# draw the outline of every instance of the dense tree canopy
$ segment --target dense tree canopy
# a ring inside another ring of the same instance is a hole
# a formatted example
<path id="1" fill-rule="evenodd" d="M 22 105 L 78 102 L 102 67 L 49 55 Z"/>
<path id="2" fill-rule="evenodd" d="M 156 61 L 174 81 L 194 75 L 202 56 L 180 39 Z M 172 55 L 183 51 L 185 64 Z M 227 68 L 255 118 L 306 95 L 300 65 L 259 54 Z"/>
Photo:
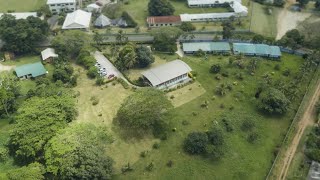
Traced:
<path id="1" fill-rule="evenodd" d="M 26 100 L 22 106 L 18 109 L 18 114 L 15 118 L 15 123 L 12 130 L 10 134 L 10 147 L 11 151 L 15 154 L 19 161 L 26 162 L 37 159 L 41 159 L 43 154 L 43 149 L 48 140 L 53 137 L 58 130 L 64 128 L 67 124 L 69 122 L 75 118 L 76 112 L 74 108 L 74 99 L 69 96 L 61 94 L 57 96 L 41 97 L 34 96 Z"/>
<path id="2" fill-rule="evenodd" d="M 184 142 L 184 150 L 189 153 L 192 154 L 201 154 L 206 152 L 207 142 L 208 144 L 208 138 L 207 134 L 200 132 L 193 132 L 189 134 L 188 135 Z"/>
<path id="3" fill-rule="evenodd" d="M 145 89 L 140 89 L 136 92 L 128 97 L 117 112 L 117 118 L 121 126 L 129 128 L 145 130 L 155 128 L 165 120 L 163 115 L 172 107 L 171 103 L 165 96 L 163 92 L 152 88 L 143 88 Z"/>
<path id="4" fill-rule="evenodd" d="M 143 68 L 148 66 L 153 63 L 155 59 L 154 56 L 153 56 L 151 51 L 148 47 L 144 46 L 140 46 L 136 48 L 136 66 L 140 68 Z"/>
<path id="5" fill-rule="evenodd" d="M 118 69 L 122 71 L 129 69 L 135 66 L 136 62 L 136 56 L 135 45 L 131 43 L 127 43 L 120 51 L 115 63 Z"/>
<path id="6" fill-rule="evenodd" d="M 286 47 L 290 47 L 294 49 L 298 48 L 303 44 L 305 37 L 296 29 L 294 29 L 289 31 L 277 42 L 281 45 Z"/>
<path id="7" fill-rule="evenodd" d="M 45 170 L 43 166 L 39 163 L 35 162 L 36 163 L 32 163 L 26 166 L 24 166 L 20 168 L 9 170 L 6 174 L 9 180 L 40 180 L 44 179 L 43 173 L 44 175 L 45 171 Z"/>
<path id="8" fill-rule="evenodd" d="M 173 14 L 175 10 L 174 8 L 168 0 L 150 0 L 148 5 L 149 15 L 154 16 L 166 16 L 173 15 Z"/>
<path id="9" fill-rule="evenodd" d="M 161 27 L 152 30 L 152 35 L 154 36 L 154 40 L 153 47 L 158 51 L 174 53 L 177 49 L 176 44 L 176 39 L 182 34 L 182 30 L 176 27 Z"/>
<path id="10" fill-rule="evenodd" d="M 16 81 L 19 80 L 15 77 L 5 73 L 0 76 L 0 114 L 6 114 L 8 117 L 9 113 L 11 113 L 16 110 L 17 106 L 17 99 L 20 94 L 20 87 L 18 82 Z"/>
<path id="11" fill-rule="evenodd" d="M 92 124 L 74 124 L 62 130 L 48 142 L 45 148 L 45 159 L 47 170 L 47 172 L 51 173 L 59 179 L 110 179 L 113 171 L 113 160 L 105 154 L 104 144 L 111 140 L 106 133 L 105 129 L 96 127 Z"/>
<path id="12" fill-rule="evenodd" d="M 273 88 L 269 88 L 261 93 L 260 98 L 259 108 L 264 111 L 270 114 L 285 114 L 287 111 L 289 107 L 290 102 L 282 92 L 277 89 Z"/>
<path id="13" fill-rule="evenodd" d="M 196 30 L 196 27 L 190 22 L 182 22 L 181 26 L 180 24 L 180 29 L 186 32 L 188 32 Z"/>
<path id="14" fill-rule="evenodd" d="M 26 19 L 20 19 L 16 20 L 14 16 L 6 14 L 1 17 L 0 22 L 0 36 L 3 41 L 5 41 L 4 49 L 19 54 L 30 53 L 35 50 L 35 45 L 44 39 L 48 32 L 48 23 L 36 17 L 29 17 Z"/>
<path id="15" fill-rule="evenodd" d="M 69 57 L 77 57 L 79 54 L 81 49 L 82 49 L 87 46 L 90 42 L 90 39 L 86 33 L 82 31 L 76 30 L 72 31 L 66 31 L 61 34 L 60 34 L 53 39 L 52 44 L 56 49 L 57 53 L 62 56 Z"/>

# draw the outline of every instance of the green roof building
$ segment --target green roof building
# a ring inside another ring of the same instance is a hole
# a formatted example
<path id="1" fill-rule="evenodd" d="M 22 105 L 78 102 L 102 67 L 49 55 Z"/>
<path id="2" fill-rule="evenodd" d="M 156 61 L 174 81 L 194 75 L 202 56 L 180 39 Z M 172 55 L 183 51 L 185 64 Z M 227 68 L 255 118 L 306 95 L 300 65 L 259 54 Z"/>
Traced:
<path id="1" fill-rule="evenodd" d="M 233 50 L 234 54 L 243 54 L 249 56 L 258 56 L 265 57 L 280 58 L 281 56 L 281 52 L 279 47 L 277 46 L 271 46 L 264 44 L 258 44 L 240 43 L 233 43 Z"/>
<path id="2" fill-rule="evenodd" d="M 183 49 L 184 53 L 189 54 L 195 53 L 196 52 L 200 50 L 204 51 L 208 53 L 230 53 L 231 49 L 230 44 L 226 42 L 196 42 L 192 43 L 183 43 Z"/>
<path id="3" fill-rule="evenodd" d="M 16 67 L 15 70 L 16 73 L 18 77 L 22 79 L 33 78 L 44 75 L 47 73 L 47 70 L 46 70 L 41 62 L 36 62 L 38 63 L 28 64 Z"/>

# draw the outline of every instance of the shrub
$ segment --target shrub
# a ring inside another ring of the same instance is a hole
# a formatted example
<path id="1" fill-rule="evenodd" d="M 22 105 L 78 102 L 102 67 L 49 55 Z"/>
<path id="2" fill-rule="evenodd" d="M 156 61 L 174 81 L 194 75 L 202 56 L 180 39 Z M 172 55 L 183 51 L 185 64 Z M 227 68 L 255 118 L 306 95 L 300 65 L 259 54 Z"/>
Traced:
<path id="1" fill-rule="evenodd" d="M 7 148 L 1 147 L 0 148 L 0 162 L 5 162 L 9 157 L 9 152 Z"/>
<path id="2" fill-rule="evenodd" d="M 89 99 L 92 101 L 92 105 L 94 105 L 94 106 L 98 104 L 99 103 L 99 99 L 95 96 L 93 96 Z"/>
<path id="3" fill-rule="evenodd" d="M 154 148 L 152 149 L 159 149 L 160 145 L 159 143 L 154 143 L 152 147 Z"/>
<path id="4" fill-rule="evenodd" d="M 220 150 L 222 149 L 218 147 L 213 145 L 208 145 L 206 148 L 206 156 L 210 158 L 212 160 L 219 160 L 224 154 L 222 150 Z"/>
<path id="5" fill-rule="evenodd" d="M 98 75 L 98 70 L 95 66 L 91 66 L 93 67 L 90 67 L 87 73 L 87 75 L 88 77 L 93 79 L 97 77 Z"/>
<path id="6" fill-rule="evenodd" d="M 276 64 L 274 67 L 274 70 L 279 71 L 281 68 L 280 64 Z"/>
<path id="7" fill-rule="evenodd" d="M 247 141 L 252 144 L 253 144 L 258 140 L 259 136 L 259 134 L 255 132 L 253 132 L 249 134 L 247 138 Z"/>
<path id="8" fill-rule="evenodd" d="M 209 143 L 213 144 L 211 145 L 219 146 L 223 144 L 224 144 L 224 140 L 222 131 L 220 129 L 216 128 L 215 128 L 211 130 L 206 133 L 207 134 Z"/>
<path id="9" fill-rule="evenodd" d="M 221 70 L 221 65 L 217 64 L 213 64 L 215 65 L 212 65 L 210 69 L 210 73 L 215 73 L 216 74 L 220 72 Z"/>
<path id="10" fill-rule="evenodd" d="M 272 114 L 285 114 L 287 111 L 289 107 L 290 102 L 286 97 L 280 90 L 274 88 L 270 88 L 261 92 L 260 97 L 261 100 L 258 106 L 260 109 L 267 113 Z"/>
<path id="11" fill-rule="evenodd" d="M 255 125 L 254 121 L 250 120 L 245 120 L 242 124 L 241 126 L 241 130 L 247 132 L 247 131 L 251 131 L 255 126 Z"/>
<path id="12" fill-rule="evenodd" d="M 172 167 L 174 163 L 173 162 L 172 160 L 169 160 L 166 165 L 169 167 Z"/>
<path id="13" fill-rule="evenodd" d="M 152 171 L 154 167 L 154 163 L 152 161 L 146 168 L 147 171 Z"/>
<path id="14" fill-rule="evenodd" d="M 104 85 L 105 81 L 104 83 L 104 78 L 102 77 L 98 77 L 96 80 L 96 85 L 100 86 L 103 85 Z"/>
<path id="15" fill-rule="evenodd" d="M 232 125 L 233 124 L 229 124 L 231 123 L 226 119 L 224 119 L 226 118 L 222 119 L 222 121 L 226 131 L 228 132 L 232 132 L 234 129 Z"/>
<path id="16" fill-rule="evenodd" d="M 140 153 L 140 157 L 145 158 L 147 156 L 148 152 L 149 151 L 143 151 Z"/>
<path id="17" fill-rule="evenodd" d="M 208 142 L 208 138 L 206 134 L 201 132 L 193 132 L 189 134 L 188 135 L 184 142 L 184 149 L 187 153 L 192 154 L 201 154 L 205 152 L 206 151 L 206 147 Z"/>
<path id="18" fill-rule="evenodd" d="M 180 26 L 180 29 L 186 32 L 188 32 L 196 30 L 196 27 L 190 22 L 182 22 Z"/>
<path id="19" fill-rule="evenodd" d="M 125 89 L 129 89 L 130 87 L 128 83 L 123 79 L 122 78 L 118 78 L 117 80 L 124 88 Z"/>
<path id="20" fill-rule="evenodd" d="M 198 57 L 202 57 L 205 56 L 205 52 L 201 49 L 200 49 L 193 54 Z"/>

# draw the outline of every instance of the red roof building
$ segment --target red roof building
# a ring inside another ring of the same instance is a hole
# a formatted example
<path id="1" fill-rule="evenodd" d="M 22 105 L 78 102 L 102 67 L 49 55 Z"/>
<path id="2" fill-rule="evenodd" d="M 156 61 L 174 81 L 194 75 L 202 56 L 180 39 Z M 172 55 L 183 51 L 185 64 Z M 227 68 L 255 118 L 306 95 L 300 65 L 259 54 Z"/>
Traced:
<path id="1" fill-rule="evenodd" d="M 181 25 L 181 20 L 180 16 L 152 16 L 147 18 L 147 22 L 149 27 L 153 27 L 170 26 L 176 26 Z"/>

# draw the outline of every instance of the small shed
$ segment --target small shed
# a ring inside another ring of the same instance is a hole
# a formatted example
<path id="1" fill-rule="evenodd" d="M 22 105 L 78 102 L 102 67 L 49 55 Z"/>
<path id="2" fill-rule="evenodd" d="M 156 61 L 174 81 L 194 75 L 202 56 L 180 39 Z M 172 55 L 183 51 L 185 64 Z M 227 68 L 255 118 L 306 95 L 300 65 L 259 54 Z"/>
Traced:
<path id="1" fill-rule="evenodd" d="M 56 54 L 54 49 L 52 48 L 48 48 L 44 50 L 41 52 L 41 54 L 42 60 L 50 63 L 51 62 L 55 59 L 53 58 L 57 58 L 58 56 L 58 54 Z"/>
<path id="2" fill-rule="evenodd" d="M 111 19 L 110 19 L 104 15 L 102 14 L 95 20 L 94 25 L 95 26 L 101 28 L 106 27 L 111 25 Z"/>
<path id="3" fill-rule="evenodd" d="M 16 67 L 15 70 L 16 74 L 20 79 L 24 79 L 33 78 L 44 75 L 47 73 L 47 70 L 46 70 L 41 62 L 36 62 L 38 63 L 28 64 Z"/>
<path id="4" fill-rule="evenodd" d="M 89 4 L 87 7 L 87 11 L 90 12 L 100 12 L 101 11 L 101 7 L 95 3 L 91 3 L 93 4 Z"/>

